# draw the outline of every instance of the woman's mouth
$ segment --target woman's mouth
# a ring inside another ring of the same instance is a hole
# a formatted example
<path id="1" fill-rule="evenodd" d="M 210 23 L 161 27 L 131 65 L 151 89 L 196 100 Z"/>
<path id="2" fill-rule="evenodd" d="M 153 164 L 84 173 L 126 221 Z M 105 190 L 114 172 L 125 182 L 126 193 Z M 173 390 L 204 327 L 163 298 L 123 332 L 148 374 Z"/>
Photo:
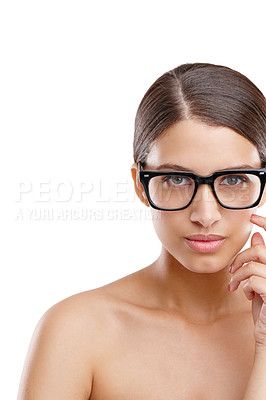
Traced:
<path id="1" fill-rule="evenodd" d="M 208 253 L 213 252 L 217 250 L 222 246 L 225 241 L 225 237 L 218 235 L 209 235 L 195 234 L 197 235 L 192 235 L 185 237 L 185 242 L 187 246 L 194 250 L 194 251 L 202 253 Z"/>

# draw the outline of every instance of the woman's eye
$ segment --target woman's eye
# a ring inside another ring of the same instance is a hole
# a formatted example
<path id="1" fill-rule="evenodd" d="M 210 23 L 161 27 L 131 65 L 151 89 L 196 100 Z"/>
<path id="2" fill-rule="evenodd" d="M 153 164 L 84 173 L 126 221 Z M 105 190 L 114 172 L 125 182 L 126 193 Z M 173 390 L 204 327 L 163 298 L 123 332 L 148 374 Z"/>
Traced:
<path id="1" fill-rule="evenodd" d="M 246 182 L 246 178 L 244 176 L 238 175 L 228 175 L 222 179 L 221 184 L 232 186 L 234 186 L 244 182 Z"/>
<path id="2" fill-rule="evenodd" d="M 168 182 L 174 185 L 186 185 L 190 183 L 188 178 L 182 176 L 178 176 L 170 175 L 172 176 L 167 176 L 164 178 L 164 182 Z"/>

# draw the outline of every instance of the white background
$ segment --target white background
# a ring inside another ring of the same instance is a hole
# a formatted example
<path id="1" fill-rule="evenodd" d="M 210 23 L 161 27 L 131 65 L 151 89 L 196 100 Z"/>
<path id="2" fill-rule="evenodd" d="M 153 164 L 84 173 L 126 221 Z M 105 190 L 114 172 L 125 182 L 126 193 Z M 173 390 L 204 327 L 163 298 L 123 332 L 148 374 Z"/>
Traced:
<path id="1" fill-rule="evenodd" d="M 263 1 L 144 1 L 99 1 L 39 0 L 14 1 L 1 1 L 0 17 L 1 59 L 0 65 L 1 127 L 1 261 L 1 399 L 16 399 L 20 375 L 33 329 L 43 313 L 56 302 L 75 293 L 103 285 L 146 266 L 160 254 L 160 243 L 155 235 L 148 211 L 135 197 L 130 172 L 135 111 L 142 97 L 154 80 L 166 71 L 186 62 L 208 62 L 230 66 L 246 75 L 266 94 L 265 23 Z M 265 215 L 265 207 L 259 212 Z"/>

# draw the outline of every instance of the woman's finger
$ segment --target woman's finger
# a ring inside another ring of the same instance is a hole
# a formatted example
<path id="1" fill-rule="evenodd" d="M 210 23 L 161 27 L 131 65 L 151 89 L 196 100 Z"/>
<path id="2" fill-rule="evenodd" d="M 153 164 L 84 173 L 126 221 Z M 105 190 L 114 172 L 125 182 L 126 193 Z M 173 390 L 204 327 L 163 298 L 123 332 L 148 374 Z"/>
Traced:
<path id="1" fill-rule="evenodd" d="M 265 288 L 266 286 L 266 265 L 252 261 L 241 268 L 238 269 L 232 277 L 229 283 L 228 288 L 231 292 L 232 291 L 236 290 L 241 282 L 253 276 L 264 278 L 265 282 Z"/>
<path id="2" fill-rule="evenodd" d="M 251 222 L 252 222 L 260 227 L 262 227 L 265 231 L 266 229 L 266 218 L 263 217 L 255 214 L 252 214 L 251 218 Z"/>
<path id="3" fill-rule="evenodd" d="M 265 304 L 266 302 L 266 282 L 264 278 L 256 276 L 251 276 L 247 281 L 243 287 L 243 290 L 247 298 L 247 299 L 251 300 L 255 297 L 255 293 L 259 294 Z"/>
<path id="4" fill-rule="evenodd" d="M 263 264 L 266 264 L 266 248 L 263 244 L 258 244 L 247 249 L 237 255 L 232 264 L 230 268 L 230 271 L 232 274 L 236 272 L 242 265 L 251 261 L 254 261 L 259 262 Z"/>
<path id="5" fill-rule="evenodd" d="M 259 232 L 256 232 L 252 235 L 251 240 L 251 246 L 260 245 L 264 245 L 265 247 L 265 243 L 264 240 L 262 236 Z"/>

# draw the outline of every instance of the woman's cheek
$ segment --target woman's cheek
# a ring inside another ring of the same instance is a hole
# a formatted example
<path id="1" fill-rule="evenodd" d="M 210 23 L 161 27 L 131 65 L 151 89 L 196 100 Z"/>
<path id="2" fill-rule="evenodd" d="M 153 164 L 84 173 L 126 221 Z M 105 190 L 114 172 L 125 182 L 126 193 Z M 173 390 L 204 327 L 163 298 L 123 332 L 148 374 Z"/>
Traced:
<path id="1" fill-rule="evenodd" d="M 186 217 L 180 213 L 174 212 L 161 211 L 153 209 L 152 212 L 152 218 L 155 231 L 159 239 L 165 247 L 172 246 L 177 250 L 177 245 L 179 240 L 183 238 L 185 234 L 191 233 L 191 229 L 187 228 L 187 224 Z"/>
<path id="2" fill-rule="evenodd" d="M 250 211 L 251 210 L 244 210 L 242 211 L 234 211 L 234 215 L 231 210 L 231 216 L 230 220 L 231 230 L 231 232 L 229 227 L 232 246 L 237 249 L 236 250 L 236 254 L 243 248 L 247 241 L 252 231 L 252 224 L 250 220 L 250 218 L 254 210 Z"/>

